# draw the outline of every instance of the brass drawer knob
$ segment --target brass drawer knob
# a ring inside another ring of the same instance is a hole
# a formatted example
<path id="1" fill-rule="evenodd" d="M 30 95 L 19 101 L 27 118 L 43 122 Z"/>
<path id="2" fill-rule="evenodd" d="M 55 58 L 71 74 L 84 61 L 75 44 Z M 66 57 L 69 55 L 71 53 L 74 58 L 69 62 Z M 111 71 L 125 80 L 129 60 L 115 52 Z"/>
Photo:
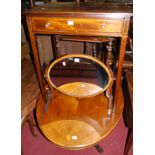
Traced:
<path id="1" fill-rule="evenodd" d="M 73 26 L 74 25 L 74 21 L 72 20 L 68 20 L 67 23 L 69 26 Z"/>
<path id="2" fill-rule="evenodd" d="M 106 26 L 106 24 L 102 24 L 101 27 L 103 30 Z"/>
<path id="3" fill-rule="evenodd" d="M 50 22 L 46 23 L 45 27 L 47 28 L 52 25 L 52 23 L 48 23 Z"/>

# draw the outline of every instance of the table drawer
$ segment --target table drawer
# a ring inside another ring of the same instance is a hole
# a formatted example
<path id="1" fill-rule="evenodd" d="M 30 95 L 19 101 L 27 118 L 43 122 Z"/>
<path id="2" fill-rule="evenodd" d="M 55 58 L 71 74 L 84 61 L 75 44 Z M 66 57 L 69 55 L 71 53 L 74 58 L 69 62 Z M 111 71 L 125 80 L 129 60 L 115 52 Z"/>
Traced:
<path id="1" fill-rule="evenodd" d="M 50 32 L 48 31 L 57 32 L 64 32 L 85 33 L 83 34 L 90 32 L 99 33 L 103 32 L 108 33 L 121 33 L 123 28 L 123 20 L 105 19 L 83 19 L 77 18 L 79 19 L 60 18 L 48 18 L 44 17 L 46 18 L 33 18 L 32 21 L 32 27 L 34 31 L 45 31 Z"/>

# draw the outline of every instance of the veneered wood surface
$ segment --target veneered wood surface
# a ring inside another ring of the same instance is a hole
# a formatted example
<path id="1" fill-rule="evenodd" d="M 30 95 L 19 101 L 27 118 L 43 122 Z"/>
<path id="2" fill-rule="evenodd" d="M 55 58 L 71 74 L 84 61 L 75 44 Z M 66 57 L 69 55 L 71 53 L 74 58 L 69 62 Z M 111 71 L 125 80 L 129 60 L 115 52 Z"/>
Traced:
<path id="1" fill-rule="evenodd" d="M 83 97 L 81 96 L 85 96 L 95 94 L 101 91 L 102 91 L 103 88 L 100 87 L 96 85 L 90 83 L 82 82 L 75 82 L 71 83 L 65 84 L 59 87 L 60 90 L 66 92 L 68 94 L 70 94 L 74 96 L 74 95 L 78 96 L 76 95 Z"/>
<path id="2" fill-rule="evenodd" d="M 58 32 L 67 32 L 74 33 L 84 33 L 89 30 L 89 32 L 96 33 L 98 32 L 103 33 L 103 32 L 110 33 L 121 33 L 123 29 L 123 20 L 115 20 L 105 19 L 107 20 L 101 19 L 86 19 L 88 20 L 81 18 L 63 18 L 59 17 L 55 18 L 51 17 L 50 18 L 46 17 L 42 18 L 36 17 L 35 19 L 35 16 L 32 20 L 32 25 L 33 25 L 32 29 L 35 31 L 48 31 L 53 32 L 51 31 Z M 69 25 L 68 22 L 71 22 L 69 21 L 73 22 L 73 25 Z"/>
<path id="3" fill-rule="evenodd" d="M 123 99 L 122 90 L 123 89 L 119 88 L 118 99 L 119 104 L 115 113 L 112 113 L 111 119 L 107 119 L 107 108 L 108 102 L 106 97 L 102 94 L 93 97 L 85 98 L 80 99 L 63 94 L 57 90 L 53 89 L 52 94 L 52 99 L 48 106 L 47 111 L 43 112 L 45 104 L 40 94 L 37 105 L 36 109 L 36 113 L 39 126 L 44 135 L 52 142 L 66 149 L 72 149 L 76 150 L 85 148 L 91 146 L 95 144 L 107 136 L 117 124 L 121 116 L 123 109 L 123 103 L 124 105 Z"/>
<path id="4" fill-rule="evenodd" d="M 111 3 L 95 2 L 81 3 L 78 6 L 76 2 L 58 2 L 56 3 L 48 3 L 42 6 L 37 7 L 29 10 L 24 13 L 31 14 L 38 14 L 36 13 L 45 14 L 53 14 L 59 13 L 57 14 L 64 12 L 64 14 L 71 13 L 73 12 L 79 14 L 85 13 L 89 14 L 94 13 L 97 15 L 97 13 L 105 13 L 116 14 L 118 15 L 123 14 L 127 16 L 130 16 L 132 13 L 132 6 L 130 5 L 126 5 L 122 3 Z M 75 15 L 71 15 L 69 16 L 73 16 Z"/>

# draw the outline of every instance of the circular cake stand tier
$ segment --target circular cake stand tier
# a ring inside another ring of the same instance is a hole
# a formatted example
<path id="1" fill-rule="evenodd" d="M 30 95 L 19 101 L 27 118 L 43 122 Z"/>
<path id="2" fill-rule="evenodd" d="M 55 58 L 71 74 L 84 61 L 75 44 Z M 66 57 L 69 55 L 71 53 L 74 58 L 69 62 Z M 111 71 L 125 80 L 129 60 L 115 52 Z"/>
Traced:
<path id="1" fill-rule="evenodd" d="M 124 102 L 123 98 L 122 89 L 119 89 L 118 101 L 115 112 L 109 120 L 107 114 L 107 107 L 108 101 L 106 97 L 102 94 L 92 97 L 79 99 L 63 94 L 58 91 L 54 89 L 52 93 L 52 99 L 48 106 L 46 111 L 43 112 L 45 105 L 41 93 L 39 96 L 36 109 L 36 112 L 38 124 L 42 132 L 47 139 L 53 143 L 58 145 L 66 149 L 77 150 L 83 149 L 92 146 L 100 141 L 106 137 L 115 127 L 119 121 L 122 115 Z"/>

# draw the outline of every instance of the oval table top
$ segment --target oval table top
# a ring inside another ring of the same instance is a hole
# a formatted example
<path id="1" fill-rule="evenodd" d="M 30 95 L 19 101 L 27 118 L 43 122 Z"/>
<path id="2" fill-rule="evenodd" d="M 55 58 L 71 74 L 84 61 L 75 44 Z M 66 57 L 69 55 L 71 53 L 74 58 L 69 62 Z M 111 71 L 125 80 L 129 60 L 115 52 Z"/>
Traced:
<path id="1" fill-rule="evenodd" d="M 78 150 L 86 148 L 91 146 L 97 143 L 106 137 L 115 127 L 119 121 L 123 111 L 123 106 L 124 104 L 122 90 L 120 87 L 119 92 L 117 107 L 115 113 L 112 113 L 112 117 L 109 119 L 107 116 L 107 109 L 108 101 L 106 97 L 102 94 L 97 95 L 92 97 L 79 99 L 74 97 L 63 94 L 57 90 L 53 89 L 52 94 L 52 99 L 48 106 L 46 112 L 43 111 L 45 104 L 40 93 L 36 108 L 36 112 L 38 124 L 43 134 L 47 139 L 53 143 L 58 145 L 66 149 Z M 61 86 L 61 89 L 65 89 L 65 86 Z M 68 87 L 68 83 L 67 85 L 66 87 Z"/>

